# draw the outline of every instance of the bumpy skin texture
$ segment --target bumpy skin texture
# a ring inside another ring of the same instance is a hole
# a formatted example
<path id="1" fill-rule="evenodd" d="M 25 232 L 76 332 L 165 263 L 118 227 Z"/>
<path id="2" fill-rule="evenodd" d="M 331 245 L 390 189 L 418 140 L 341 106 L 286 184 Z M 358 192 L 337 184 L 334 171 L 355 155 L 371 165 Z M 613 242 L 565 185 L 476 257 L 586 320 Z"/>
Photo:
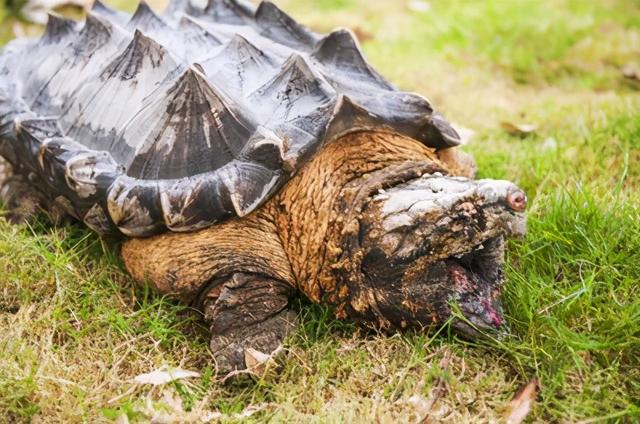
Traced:
<path id="1" fill-rule="evenodd" d="M 96 4 L 83 25 L 52 15 L 41 40 L 15 40 L 0 55 L 0 155 L 8 161 L 13 174 L 4 180 L 0 193 L 14 221 L 44 209 L 57 220 L 70 215 L 101 234 L 117 231 L 132 238 L 124 244 L 121 255 L 134 278 L 201 310 L 212 331 L 211 345 L 220 373 L 243 367 L 246 347 L 270 353 L 295 327 L 295 316 L 286 308 L 291 294 L 298 289 L 313 301 L 330 304 L 336 316 L 384 330 L 427 327 L 451 320 L 454 327 L 472 337 L 482 330 L 505 328 L 499 302 L 505 237 L 524 234 L 525 195 L 514 185 L 505 181 L 473 180 L 476 168 L 471 158 L 455 149 L 459 136 L 422 96 L 397 91 L 368 65 L 351 33 L 341 29 L 321 38 L 295 22 L 271 3 L 263 2 L 257 9 L 234 0 L 211 0 L 203 11 L 184 0 L 176 0 L 160 18 L 143 3 L 132 17 Z M 453 303 L 463 315 L 453 318 Z"/>
<path id="2" fill-rule="evenodd" d="M 162 292 L 179 297 L 204 309 L 212 322 L 212 349 L 220 355 L 223 371 L 243 366 L 242 348 L 251 347 L 266 351 L 273 348 L 273 341 L 292 329 L 292 320 L 282 318 L 287 287 L 299 289 L 311 300 L 331 305 L 337 317 L 354 320 L 371 327 L 385 329 L 421 328 L 443 323 L 451 318 L 451 302 L 459 304 L 467 320 L 454 320 L 455 327 L 472 336 L 482 330 L 503 328 L 499 295 L 502 282 L 503 236 L 524 234 L 523 205 L 513 203 L 514 194 L 522 193 L 514 184 L 503 181 L 469 179 L 476 170 L 460 165 L 469 162 L 465 155 L 452 152 L 443 155 L 407 137 L 384 132 L 362 132 L 348 135 L 326 146 L 275 196 L 253 214 L 190 234 L 167 234 L 146 239 L 133 239 L 125 244 L 122 253 L 128 268 L 137 279 L 146 278 Z M 215 317 L 229 315 L 229 303 L 221 300 L 229 290 L 234 292 L 234 316 L 238 323 L 233 331 L 217 329 Z M 248 274 L 259 289 L 239 289 L 237 273 L 244 282 Z M 248 321 L 239 318 L 238 307 L 248 312 Z M 229 349 L 221 348 L 221 339 Z"/>

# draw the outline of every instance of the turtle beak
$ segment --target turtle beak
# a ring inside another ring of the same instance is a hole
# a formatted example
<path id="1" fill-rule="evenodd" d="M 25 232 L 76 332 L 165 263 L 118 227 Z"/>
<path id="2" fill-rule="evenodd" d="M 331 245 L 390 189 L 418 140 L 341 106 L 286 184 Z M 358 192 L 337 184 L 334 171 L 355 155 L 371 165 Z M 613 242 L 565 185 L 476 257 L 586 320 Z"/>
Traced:
<path id="1" fill-rule="evenodd" d="M 502 304 L 499 298 L 491 299 L 477 300 L 472 304 L 467 303 L 459 306 L 461 310 L 461 316 L 456 316 L 453 318 L 452 325 L 461 335 L 471 339 L 476 339 L 481 336 L 487 336 L 501 340 L 511 335 L 511 331 L 504 317 L 503 312 Z"/>

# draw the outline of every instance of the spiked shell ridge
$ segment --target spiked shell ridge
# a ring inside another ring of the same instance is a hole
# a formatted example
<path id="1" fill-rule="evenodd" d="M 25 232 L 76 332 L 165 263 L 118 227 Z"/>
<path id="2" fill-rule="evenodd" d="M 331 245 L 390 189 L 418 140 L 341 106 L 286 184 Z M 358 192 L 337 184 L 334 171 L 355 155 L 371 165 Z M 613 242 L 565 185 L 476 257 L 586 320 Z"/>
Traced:
<path id="1" fill-rule="evenodd" d="M 436 149 L 458 145 L 458 135 L 423 97 L 397 90 L 367 63 L 352 32 L 341 29 L 322 37 L 306 29 L 270 2 L 263 2 L 256 8 L 237 0 L 211 0 L 203 10 L 187 0 L 174 0 L 160 17 L 143 2 L 132 16 L 110 9 L 97 1 L 83 24 L 51 14 L 42 38 L 13 40 L 0 54 L 0 154 L 20 173 L 52 195 L 61 206 L 99 233 L 119 232 L 139 238 L 167 231 L 194 231 L 231 216 L 244 216 L 257 208 L 276 191 L 323 145 L 349 132 L 377 127 L 406 135 Z"/>

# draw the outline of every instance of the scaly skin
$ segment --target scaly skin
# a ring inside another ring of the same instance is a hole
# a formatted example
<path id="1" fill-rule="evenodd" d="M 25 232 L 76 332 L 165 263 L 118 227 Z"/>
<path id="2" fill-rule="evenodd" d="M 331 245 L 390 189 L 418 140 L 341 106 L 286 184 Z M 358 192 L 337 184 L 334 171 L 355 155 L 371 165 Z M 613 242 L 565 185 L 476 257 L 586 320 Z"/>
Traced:
<path id="1" fill-rule="evenodd" d="M 268 352 L 272 350 L 293 327 L 291 315 L 286 310 L 287 299 L 294 289 L 299 289 L 313 301 L 329 303 L 338 318 L 351 318 L 368 326 L 387 328 L 423 327 L 446 321 L 451 313 L 449 302 L 453 300 L 469 310 L 469 323 L 460 322 L 457 327 L 471 334 L 479 328 L 500 327 L 498 296 L 501 283 L 502 236 L 524 232 L 522 215 L 524 194 L 511 183 L 496 181 L 476 182 L 453 175 L 472 177 L 475 170 L 469 158 L 451 151 L 437 153 L 408 138 L 384 132 L 361 132 L 345 136 L 327 145 L 275 196 L 257 211 L 246 217 L 233 219 L 194 233 L 170 233 L 146 239 L 133 239 L 124 244 L 122 253 L 127 268 L 136 279 L 150 281 L 161 293 L 173 295 L 202 309 L 211 323 L 212 347 L 218 359 L 219 373 L 244 367 L 243 349 L 249 347 Z M 449 257 L 464 253 L 490 239 L 484 259 L 459 259 L 470 263 L 462 266 Z M 446 201 L 444 208 L 419 204 L 427 198 Z M 406 217 L 406 210 L 417 206 L 416 213 Z"/>
<path id="2" fill-rule="evenodd" d="M 0 151 L 17 173 L 6 180 L 0 192 L 10 210 L 9 218 L 18 221 L 43 210 L 55 217 L 72 216 L 100 234 L 117 233 L 127 237 L 145 237 L 171 231 L 165 235 L 127 241 L 122 252 L 127 267 L 136 280 L 151 282 L 158 290 L 200 308 L 211 325 L 212 345 L 221 372 L 243 366 L 243 349 L 273 350 L 294 325 L 286 308 L 290 294 L 298 289 L 313 301 L 331 305 L 337 317 L 353 319 L 367 326 L 388 329 L 429 326 L 451 318 L 451 302 L 457 302 L 466 318 L 453 323 L 465 333 L 502 326 L 499 301 L 504 236 L 523 233 L 524 194 L 510 182 L 473 181 L 474 161 L 451 147 L 461 142 L 457 133 L 423 96 L 397 91 L 367 63 L 352 32 L 337 30 L 320 39 L 268 1 L 255 8 L 232 1 L 211 1 L 203 8 L 178 0 L 160 18 L 143 1 L 133 16 L 117 13 L 97 2 L 83 25 L 52 15 L 40 40 L 15 40 L 0 52 Z"/>

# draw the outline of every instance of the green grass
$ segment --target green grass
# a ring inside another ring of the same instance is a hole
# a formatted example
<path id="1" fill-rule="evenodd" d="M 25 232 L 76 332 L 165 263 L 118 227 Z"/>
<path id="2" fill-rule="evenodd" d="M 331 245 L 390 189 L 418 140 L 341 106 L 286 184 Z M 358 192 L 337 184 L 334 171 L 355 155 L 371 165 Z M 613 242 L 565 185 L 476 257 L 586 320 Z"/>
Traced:
<path id="1" fill-rule="evenodd" d="M 143 423 L 156 412 L 176 410 L 172 395 L 183 402 L 182 421 L 216 411 L 233 422 L 249 407 L 258 407 L 251 419 L 302 422 L 399 422 L 421 419 L 426 412 L 420 403 L 431 398 L 436 384 L 444 382 L 446 391 L 429 412 L 432 419 L 453 422 L 497 422 L 516 390 L 536 375 L 542 386 L 530 420 L 540 422 L 637 422 L 640 418 L 640 98 L 637 84 L 624 78 L 620 69 L 630 63 L 640 67 L 640 5 L 637 1 L 513 0 L 432 2 L 427 13 L 411 12 L 404 1 L 324 0 L 319 2 L 286 0 L 278 3 L 318 31 L 346 25 L 374 37 L 362 45 L 376 66 L 401 87 L 426 94 L 453 122 L 475 130 L 475 136 L 465 148 L 476 156 L 482 177 L 513 179 L 528 192 L 530 200 L 528 237 L 510 244 L 504 300 L 513 337 L 503 341 L 465 342 L 448 333 L 387 335 L 370 334 L 332 318 L 328 310 L 300 299 L 295 306 L 300 313 L 301 328 L 288 342 L 287 362 L 281 373 L 250 385 L 242 381 L 224 386 L 214 379 L 205 326 L 195 312 L 134 285 L 120 265 L 117 246 L 78 227 L 55 228 L 45 223 L 19 228 L 0 223 L 0 411 L 7 422 L 81 422 L 112 421 L 123 415 Z M 133 385 L 131 378 L 166 364 L 200 371 L 204 377 L 156 388 Z M 535 124 L 538 130 L 525 137 L 511 136 L 500 128 L 503 121 Z M 3 35 L 12 25 L 7 21 L 1 25 Z M 443 357 L 450 357 L 447 367 L 439 367 Z"/>

